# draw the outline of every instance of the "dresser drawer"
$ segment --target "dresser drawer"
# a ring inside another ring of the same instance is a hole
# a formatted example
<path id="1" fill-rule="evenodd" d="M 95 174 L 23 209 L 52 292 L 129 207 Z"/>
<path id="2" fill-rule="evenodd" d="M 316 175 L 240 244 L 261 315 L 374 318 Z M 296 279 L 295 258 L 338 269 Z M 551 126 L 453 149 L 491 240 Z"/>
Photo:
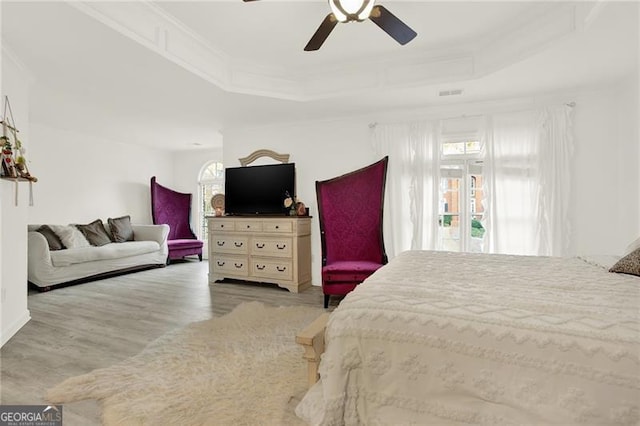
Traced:
<path id="1" fill-rule="evenodd" d="M 263 228 L 264 232 L 277 233 L 289 233 L 293 232 L 293 224 L 291 220 L 271 220 L 263 223 Z"/>
<path id="2" fill-rule="evenodd" d="M 235 229 L 235 222 L 232 220 L 225 220 L 218 219 L 214 220 L 209 220 L 209 222 L 208 227 L 211 232 L 213 230 L 218 231 L 234 231 Z"/>
<path id="3" fill-rule="evenodd" d="M 292 255 L 292 249 L 293 243 L 292 238 L 280 238 L 258 237 L 254 237 L 251 244 L 250 253 L 257 256 L 273 256 L 290 258 Z"/>
<path id="4" fill-rule="evenodd" d="M 212 263 L 214 273 L 222 275 L 248 276 L 248 260 L 246 257 L 242 257 L 218 255 L 214 255 L 211 261 Z"/>
<path id="5" fill-rule="evenodd" d="M 261 232 L 263 229 L 263 223 L 260 221 L 254 221 L 245 220 L 241 221 L 237 221 L 235 224 L 235 230 L 239 232 Z"/>
<path id="6" fill-rule="evenodd" d="M 253 276 L 258 277 L 286 280 L 291 280 L 293 276 L 292 269 L 292 262 L 284 260 L 280 261 L 272 259 L 261 259 L 255 258 L 251 260 L 251 272 Z"/>
<path id="7" fill-rule="evenodd" d="M 210 234 L 211 237 L 210 242 L 212 252 L 217 253 L 244 254 L 248 254 L 249 237 L 242 235 L 222 235 Z"/>

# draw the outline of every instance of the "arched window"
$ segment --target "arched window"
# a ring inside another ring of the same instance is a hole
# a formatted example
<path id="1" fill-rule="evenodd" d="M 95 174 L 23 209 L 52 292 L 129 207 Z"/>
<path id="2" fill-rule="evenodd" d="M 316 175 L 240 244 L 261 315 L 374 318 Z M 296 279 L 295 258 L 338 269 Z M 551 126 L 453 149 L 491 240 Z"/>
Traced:
<path id="1" fill-rule="evenodd" d="M 211 161 L 203 166 L 199 175 L 199 210 L 200 230 L 199 234 L 200 239 L 206 242 L 208 237 L 207 222 L 205 216 L 215 214 L 211 205 L 211 199 L 213 195 L 224 192 L 224 167 L 221 162 Z"/>

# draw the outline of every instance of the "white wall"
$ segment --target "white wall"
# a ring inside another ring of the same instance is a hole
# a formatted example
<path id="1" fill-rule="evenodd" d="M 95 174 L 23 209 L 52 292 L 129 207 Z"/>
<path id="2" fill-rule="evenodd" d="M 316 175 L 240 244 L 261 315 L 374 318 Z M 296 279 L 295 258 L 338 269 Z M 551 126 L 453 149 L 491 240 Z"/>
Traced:
<path id="1" fill-rule="evenodd" d="M 130 214 L 133 223 L 151 223 L 150 196 L 150 178 L 155 175 L 159 181 L 171 185 L 174 177 L 172 154 L 168 152 L 130 145 L 68 130 L 73 127 L 72 123 L 65 123 L 66 130 L 43 124 L 32 123 L 28 151 L 30 172 L 40 179 L 34 187 L 34 205 L 29 211 L 29 223 L 35 224 L 46 223 L 60 224 L 77 223 L 88 223 L 98 218 L 104 219 Z"/>
<path id="2" fill-rule="evenodd" d="M 575 111 L 575 162 L 573 166 L 575 189 L 573 196 L 573 223 L 572 254 L 619 254 L 627 244 L 640 234 L 640 216 L 638 211 L 640 188 L 638 173 L 638 148 L 637 95 L 637 80 L 625 80 L 616 87 L 552 95 L 556 102 L 575 100 L 577 104 Z M 480 113 L 486 106 L 470 105 L 456 109 L 449 106 L 445 112 L 430 107 L 421 111 L 381 112 L 375 117 L 361 117 L 318 123 L 307 123 L 251 129 L 233 129 L 225 132 L 224 147 L 224 166 L 239 166 L 238 159 L 258 149 L 271 149 L 278 152 L 291 154 L 291 161 L 296 163 L 298 197 L 310 207 L 312 215 L 317 215 L 314 182 L 336 176 L 378 160 L 371 149 L 369 124 L 373 121 L 385 122 L 417 119 Z M 320 285 L 321 251 L 317 218 L 314 216 L 312 230 L 312 256 L 313 284 Z M 536 106 L 545 95 L 538 99 L 498 102 L 491 101 L 489 109 L 505 111 L 505 107 Z"/>
<path id="3" fill-rule="evenodd" d="M 21 327 L 29 321 L 30 315 L 27 305 L 27 232 L 26 228 L 28 196 L 28 184 L 23 182 L 18 184 L 19 203 L 15 206 L 15 182 L 3 180 L 0 183 L 0 346 L 4 345 Z M 30 136 L 28 119 L 29 115 L 29 85 L 28 74 L 23 67 L 8 54 L 2 54 L 2 61 L 1 96 L 2 103 L 0 107 L 4 105 L 4 95 L 8 96 L 10 101 L 16 125 L 20 131 L 19 138 L 23 141 L 27 141 Z"/>
<path id="4" fill-rule="evenodd" d="M 223 154 L 222 147 L 218 149 L 213 149 L 179 152 L 174 154 L 173 159 L 174 177 L 173 184 L 169 186 L 176 191 L 192 194 L 191 221 L 191 225 L 194 232 L 198 235 L 202 225 L 201 218 L 199 213 L 202 200 L 199 199 L 198 185 L 199 175 L 204 166 L 212 161 L 223 162 Z M 203 250 L 204 257 L 207 258 L 208 248 L 206 244 Z M 204 202 L 210 202 L 210 200 L 204 200 Z"/>
<path id="5" fill-rule="evenodd" d="M 638 170 L 638 158 L 640 147 L 638 136 L 638 104 L 637 79 L 628 79 L 606 90 L 590 93 L 576 98 L 575 119 L 575 152 L 573 216 L 574 230 L 572 249 L 579 254 L 621 254 L 625 247 L 640 235 L 640 212 L 639 208 L 640 178 Z"/>
<path id="6" fill-rule="evenodd" d="M 212 149 L 188 151 L 177 152 L 172 155 L 173 160 L 174 176 L 173 185 L 175 190 L 183 192 L 194 193 L 197 191 L 199 174 L 204 166 L 213 161 L 223 162 L 223 151 L 221 147 L 217 149 Z"/>
<path id="7" fill-rule="evenodd" d="M 26 225 L 27 201 L 24 197 L 16 207 L 14 203 L 14 183 L 3 179 L 0 183 L 0 291 L 1 298 L 0 309 L 0 346 L 4 345 L 30 318 L 27 301 L 27 234 Z M 24 195 L 27 183 L 19 183 L 20 190 Z"/>

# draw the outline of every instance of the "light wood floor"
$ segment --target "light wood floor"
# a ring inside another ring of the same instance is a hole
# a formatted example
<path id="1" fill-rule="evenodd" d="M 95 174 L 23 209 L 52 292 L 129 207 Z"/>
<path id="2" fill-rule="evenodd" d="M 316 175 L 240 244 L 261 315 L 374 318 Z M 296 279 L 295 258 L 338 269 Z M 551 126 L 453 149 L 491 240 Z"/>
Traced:
<path id="1" fill-rule="evenodd" d="M 207 262 L 188 261 L 172 264 L 166 268 L 154 269 L 54 290 L 44 293 L 30 291 L 28 305 L 32 319 L 0 349 L 0 404 L 44 404 L 43 396 L 47 390 L 67 378 L 112 365 L 138 353 L 149 343 L 168 331 L 181 327 L 189 323 L 225 314 L 244 301 L 258 300 L 271 305 L 307 305 L 322 307 L 323 294 L 319 287 L 313 287 L 299 294 L 291 293 L 274 285 L 217 283 L 209 285 Z M 98 406 L 95 401 L 83 401 L 63 405 L 64 426 L 85 426 L 101 424 Z M 332 308 L 338 303 L 332 299 Z"/>

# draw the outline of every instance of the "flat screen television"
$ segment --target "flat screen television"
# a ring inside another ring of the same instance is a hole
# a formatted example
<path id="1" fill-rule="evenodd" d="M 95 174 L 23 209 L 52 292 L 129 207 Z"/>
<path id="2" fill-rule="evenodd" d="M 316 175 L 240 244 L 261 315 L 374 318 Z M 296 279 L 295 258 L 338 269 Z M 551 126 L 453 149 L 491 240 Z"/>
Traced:
<path id="1" fill-rule="evenodd" d="M 230 215 L 283 215 L 287 212 L 283 203 L 288 194 L 295 197 L 295 163 L 225 168 L 225 214 Z"/>

